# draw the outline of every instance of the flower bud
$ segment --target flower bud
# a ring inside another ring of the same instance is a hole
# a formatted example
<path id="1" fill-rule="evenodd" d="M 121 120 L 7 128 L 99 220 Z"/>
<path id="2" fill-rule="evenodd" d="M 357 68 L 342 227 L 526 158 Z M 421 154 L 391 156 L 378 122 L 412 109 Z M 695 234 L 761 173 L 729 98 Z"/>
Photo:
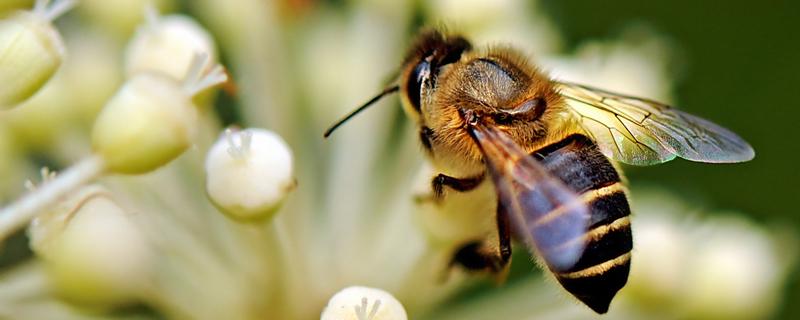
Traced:
<path id="1" fill-rule="evenodd" d="M 96 120 L 92 135 L 92 145 L 95 151 L 102 155 L 110 171 L 120 173 L 144 173 L 155 169 L 165 164 L 183 152 L 191 143 L 197 127 L 197 111 L 176 82 L 164 76 L 148 73 L 131 78 L 106 105 Z"/>
<path id="2" fill-rule="evenodd" d="M 0 20 L 0 84 L 0 109 L 11 108 L 34 95 L 53 75 L 60 66 L 65 55 L 65 50 L 62 38 L 58 31 L 52 24 L 52 20 L 69 9 L 75 3 L 70 0 L 58 0 L 50 6 L 48 0 L 37 0 L 34 11 L 20 11 L 3 20 Z"/>
<path id="3" fill-rule="evenodd" d="M 71 126 L 75 126 L 75 111 L 71 108 L 71 97 L 72 93 L 65 85 L 66 81 L 63 70 L 55 75 L 36 95 L 18 105 L 15 109 L 9 110 L 4 116 L 7 126 L 26 149 L 45 154 L 61 154 L 56 146 L 72 137 L 65 134 Z M 85 150 L 81 150 L 78 155 L 83 155 Z"/>
<path id="4" fill-rule="evenodd" d="M 144 14 L 146 6 L 153 6 L 165 11 L 170 10 L 176 7 L 176 0 L 171 0 L 80 0 L 81 4 L 77 9 L 81 15 L 99 28 L 107 32 L 119 37 L 127 38 L 144 19 Z"/>
<path id="5" fill-rule="evenodd" d="M 295 185 L 293 174 L 293 163 L 291 151 L 282 138 L 273 132 L 261 129 L 247 129 L 243 130 L 227 129 L 209 151 L 206 158 L 206 190 L 211 201 L 223 212 L 234 219 L 245 220 L 263 220 L 272 216 Z"/>
<path id="6" fill-rule="evenodd" d="M 792 237 L 782 237 L 783 229 L 769 230 L 755 224 L 735 212 L 715 213 L 706 218 L 686 218 L 682 213 L 696 211 L 678 198 L 662 191 L 636 190 L 638 201 L 634 202 L 634 212 L 642 213 L 633 216 L 635 253 L 628 284 L 622 293 L 638 306 L 654 310 L 669 310 L 680 318 L 699 319 L 769 319 L 780 302 L 780 289 L 796 255 L 796 240 Z"/>
<path id="7" fill-rule="evenodd" d="M 636 229 L 634 241 L 636 248 L 641 249 L 635 252 L 635 262 L 632 266 L 630 279 L 624 292 L 636 297 L 638 303 L 652 305 L 657 307 L 669 303 L 673 303 L 680 298 L 679 292 L 685 284 L 685 266 L 691 255 L 691 244 L 686 231 L 677 220 L 673 213 L 658 212 L 659 208 L 653 208 L 648 211 L 643 210 L 637 212 L 647 212 L 647 214 L 635 215 L 633 223 Z M 654 207 L 653 201 L 645 196 L 639 198 L 638 204 Z M 663 208 L 668 207 L 667 203 L 655 202 Z M 669 199 L 679 203 L 680 199 Z"/>
<path id="8" fill-rule="evenodd" d="M 204 52 L 209 54 L 210 61 L 215 61 L 215 47 L 213 39 L 208 32 L 190 17 L 182 15 L 173 15 L 159 17 L 154 9 L 149 11 L 147 22 L 139 28 L 126 49 L 125 73 L 129 78 L 137 73 L 149 71 L 160 72 L 178 79 L 183 78 L 190 68 L 190 64 L 196 52 Z"/>
<path id="9" fill-rule="evenodd" d="M 784 274 L 781 267 L 778 245 L 769 232 L 739 217 L 734 213 L 729 213 L 722 218 L 718 218 L 697 237 L 695 252 L 685 274 L 687 286 L 681 305 L 687 308 L 694 319 L 768 319 L 778 305 Z"/>
<path id="10" fill-rule="evenodd" d="M 185 151 L 192 143 L 198 124 L 198 111 L 190 99 L 197 93 L 209 87 L 225 81 L 226 77 L 221 67 L 217 66 L 203 76 L 201 72 L 207 60 L 203 57 L 194 60 L 193 67 L 182 84 L 170 77 L 155 73 L 140 73 L 128 81 L 105 106 L 96 120 L 92 134 L 92 145 L 95 152 L 103 157 L 107 167 L 111 172 L 133 174 L 149 172 L 167 163 Z"/>
<path id="11" fill-rule="evenodd" d="M 404 320 L 408 319 L 406 312 L 402 305 L 389 293 L 379 289 L 365 287 L 353 286 L 344 289 L 335 294 L 329 301 L 322 313 L 320 320 Z"/>
<path id="12" fill-rule="evenodd" d="M 37 217 L 31 224 L 28 230 L 33 251 L 42 259 L 48 275 L 53 282 L 56 290 L 66 300 L 94 307 L 118 306 L 134 302 L 150 274 L 152 262 L 152 253 L 141 230 L 131 219 L 130 215 L 117 205 L 110 197 L 107 191 L 92 185 L 83 189 L 51 210 Z"/>

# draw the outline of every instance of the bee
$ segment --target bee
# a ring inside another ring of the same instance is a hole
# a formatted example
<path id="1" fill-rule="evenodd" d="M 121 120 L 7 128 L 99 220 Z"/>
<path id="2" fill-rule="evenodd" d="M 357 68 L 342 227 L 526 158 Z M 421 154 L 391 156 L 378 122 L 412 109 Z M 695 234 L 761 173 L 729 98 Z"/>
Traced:
<path id="1" fill-rule="evenodd" d="M 614 296 L 627 283 L 633 246 L 628 198 L 616 161 L 632 165 L 654 165 L 679 157 L 697 162 L 732 163 L 751 160 L 755 153 L 748 143 L 732 132 L 711 122 L 652 100 L 625 95 L 587 86 L 551 79 L 515 49 L 508 47 L 491 47 L 476 49 L 463 37 L 430 30 L 421 33 L 407 54 L 397 82 L 335 124 L 324 133 L 326 138 L 343 123 L 387 94 L 399 92 L 404 110 L 416 124 L 422 148 L 440 173 L 432 179 L 432 198 L 440 202 L 448 192 L 470 192 L 489 179 L 497 199 L 494 215 L 497 236 L 465 243 L 453 253 L 453 263 L 469 270 L 486 270 L 497 274 L 506 271 L 510 262 L 512 237 L 524 244 L 555 277 L 565 290 L 599 314 L 606 313 Z"/>

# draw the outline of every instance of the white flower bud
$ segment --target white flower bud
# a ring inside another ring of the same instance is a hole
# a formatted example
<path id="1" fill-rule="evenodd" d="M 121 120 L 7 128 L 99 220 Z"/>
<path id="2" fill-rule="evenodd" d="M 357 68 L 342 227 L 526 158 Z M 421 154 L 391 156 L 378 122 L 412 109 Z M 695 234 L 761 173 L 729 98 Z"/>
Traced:
<path id="1" fill-rule="evenodd" d="M 126 49 L 125 73 L 129 77 L 137 73 L 149 71 L 163 73 L 179 80 L 187 73 L 191 66 L 191 62 L 196 52 L 207 52 L 211 61 L 216 61 L 215 45 L 212 37 L 206 30 L 190 17 L 182 15 L 158 16 L 154 9 L 148 11 L 147 22 L 139 28 Z"/>
<path id="2" fill-rule="evenodd" d="M 627 30 L 620 41 L 595 41 L 583 43 L 576 51 L 574 57 L 562 57 L 543 61 L 543 66 L 548 69 L 557 70 L 557 77 L 564 80 L 591 85 L 602 86 L 610 90 L 623 93 L 628 92 L 666 102 L 670 100 L 672 91 L 669 64 L 673 52 L 670 45 L 660 36 L 644 29 L 634 27 Z M 644 38 L 636 33 L 647 35 Z"/>
<path id="3" fill-rule="evenodd" d="M 633 210 L 642 214 L 633 216 L 635 252 L 629 281 L 623 293 L 641 307 L 647 306 L 654 310 L 670 310 L 681 318 L 704 319 L 759 319 L 768 318 L 780 301 L 780 288 L 796 254 L 794 238 L 781 238 L 780 229 L 769 231 L 746 220 L 734 213 L 723 213 L 702 219 L 691 219 L 679 215 L 688 211 L 695 211 L 677 198 L 662 192 L 635 192 L 637 201 Z"/>
<path id="4" fill-rule="evenodd" d="M 120 37 L 127 38 L 144 19 L 145 8 L 149 6 L 153 6 L 165 12 L 176 7 L 176 0 L 80 0 L 81 2 L 77 9 L 82 16 L 99 28 Z"/>
<path id="5" fill-rule="evenodd" d="M 33 250 L 42 260 L 51 279 L 60 295 L 67 300 L 95 307 L 116 306 L 134 302 L 138 295 L 144 288 L 151 271 L 152 253 L 141 230 L 131 219 L 130 215 L 117 205 L 109 196 L 108 192 L 94 185 L 81 190 L 51 210 L 37 217 L 31 224 L 28 230 Z"/>
<path id="6" fill-rule="evenodd" d="M 211 201 L 223 212 L 233 218 L 243 220 L 262 220 L 272 216 L 295 185 L 292 154 L 285 141 L 275 133 L 261 129 L 247 129 L 243 130 L 227 129 L 208 152 L 205 165 L 206 175 L 206 190 Z"/>
<path id="7" fill-rule="evenodd" d="M 675 214 L 691 210 L 684 207 L 681 199 L 660 193 L 649 193 L 645 191 L 635 193 L 636 199 L 634 211 L 643 213 L 632 216 L 632 224 L 635 230 L 633 234 L 636 251 L 634 253 L 635 260 L 631 267 L 631 275 L 623 293 L 636 297 L 638 304 L 651 304 L 657 306 L 672 303 L 679 299 L 680 293 L 685 284 L 686 265 L 691 257 L 691 249 L 693 245 L 686 230 L 692 226 L 691 221 L 681 221 Z"/>
<path id="8" fill-rule="evenodd" d="M 389 293 L 379 289 L 365 287 L 353 286 L 344 289 L 335 294 L 329 301 L 321 315 L 321 320 L 404 320 L 408 319 L 406 312 L 401 303 Z"/>
<path id="9" fill-rule="evenodd" d="M 57 0 L 50 6 L 48 0 L 37 0 L 35 8 L 31 11 L 20 11 L 5 19 L 0 21 L 0 84 L 0 109 L 11 108 L 34 95 L 53 75 L 60 66 L 65 55 L 65 50 L 62 38 L 58 31 L 52 24 L 51 21 L 66 11 L 75 3 L 71 0 Z"/>
<path id="10" fill-rule="evenodd" d="M 92 145 L 95 152 L 103 157 L 109 171 L 120 173 L 143 173 L 151 171 L 167 163 L 178 156 L 191 145 L 198 125 L 198 112 L 191 99 L 195 94 L 209 87 L 225 81 L 226 77 L 222 69 L 218 66 L 205 75 L 200 74 L 205 65 L 200 58 L 195 61 L 183 84 L 170 77 L 154 73 L 139 73 L 127 82 L 106 105 L 96 120 L 92 134 Z"/>
<path id="11" fill-rule="evenodd" d="M 744 220 L 737 218 L 735 213 L 729 213 L 726 218 L 718 218 L 698 235 L 693 260 L 686 270 L 686 289 L 682 303 L 696 319 L 768 319 L 779 301 L 782 279 L 785 275 L 781 268 L 779 253 L 776 243 L 766 231 Z"/>

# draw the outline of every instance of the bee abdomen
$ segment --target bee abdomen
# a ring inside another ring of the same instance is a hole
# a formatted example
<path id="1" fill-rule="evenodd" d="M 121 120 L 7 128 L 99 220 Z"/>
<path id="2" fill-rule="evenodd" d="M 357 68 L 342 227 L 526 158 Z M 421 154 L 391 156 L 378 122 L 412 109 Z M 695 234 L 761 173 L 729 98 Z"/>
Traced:
<path id="1" fill-rule="evenodd" d="M 581 243 L 585 244 L 585 249 L 575 265 L 565 270 L 551 270 L 564 288 L 595 311 L 599 313 L 605 313 L 616 292 L 625 285 L 629 273 L 632 244 L 632 237 L 629 218 L 630 208 L 618 173 L 609 160 L 603 155 L 592 141 L 581 135 L 571 135 L 534 153 L 546 168 L 580 196 L 590 209 L 590 218 L 588 230 L 580 237 L 543 249 L 549 251 L 557 250 Z"/>
<path id="2" fill-rule="evenodd" d="M 632 246 L 632 237 L 629 219 L 627 215 L 614 219 L 605 219 L 621 212 L 629 213 L 628 204 L 623 193 L 621 191 L 596 198 L 590 207 L 593 218 L 602 215 L 605 221 L 599 223 L 588 231 L 579 239 L 574 239 L 587 244 L 581 256 L 573 267 L 564 271 L 553 270 L 555 276 L 564 288 L 595 311 L 599 313 L 605 313 L 617 291 L 621 289 L 626 284 L 629 271 Z M 617 210 L 610 215 L 605 211 L 600 211 L 604 206 L 615 202 L 622 210 Z"/>

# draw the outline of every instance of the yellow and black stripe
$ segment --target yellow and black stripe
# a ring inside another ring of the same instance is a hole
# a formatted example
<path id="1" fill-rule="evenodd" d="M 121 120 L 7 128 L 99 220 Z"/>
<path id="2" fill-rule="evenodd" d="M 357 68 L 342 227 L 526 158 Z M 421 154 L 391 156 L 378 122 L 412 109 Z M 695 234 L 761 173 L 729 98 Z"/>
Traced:
<path id="1" fill-rule="evenodd" d="M 551 270 L 564 288 L 599 314 L 607 312 L 610 303 L 617 291 L 625 285 L 629 273 L 632 244 L 632 237 L 629 217 L 630 211 L 624 188 L 618 173 L 607 157 L 602 154 L 594 143 L 585 136 L 574 134 L 533 153 L 548 170 L 581 196 L 582 201 L 588 205 L 591 215 L 588 229 L 583 235 L 541 250 L 551 252 L 566 248 L 577 243 L 585 243 L 585 249 L 575 265 L 565 270 Z M 556 218 L 548 221 L 542 221 L 541 224 L 558 223 Z M 551 213 L 557 214 L 559 207 Z M 545 215 L 542 220 L 549 216 Z"/>

